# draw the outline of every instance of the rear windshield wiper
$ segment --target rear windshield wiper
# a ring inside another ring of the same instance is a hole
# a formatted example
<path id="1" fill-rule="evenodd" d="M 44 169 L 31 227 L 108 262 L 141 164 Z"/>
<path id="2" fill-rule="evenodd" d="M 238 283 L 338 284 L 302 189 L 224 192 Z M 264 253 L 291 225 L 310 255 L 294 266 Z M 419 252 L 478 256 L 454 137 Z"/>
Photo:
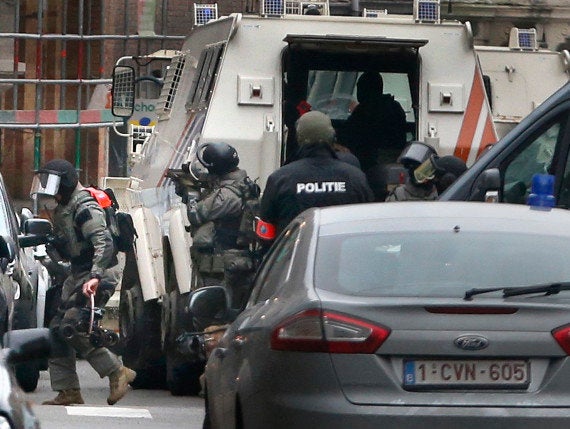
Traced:
<path id="1" fill-rule="evenodd" d="M 503 292 L 502 297 L 509 297 L 529 294 L 544 293 L 545 296 L 550 295 L 557 294 L 561 291 L 566 290 L 570 290 L 570 282 L 559 282 L 557 283 L 553 283 L 520 287 L 492 288 L 475 288 L 466 291 L 463 299 L 470 300 L 473 296 L 488 293 L 499 291 Z"/>

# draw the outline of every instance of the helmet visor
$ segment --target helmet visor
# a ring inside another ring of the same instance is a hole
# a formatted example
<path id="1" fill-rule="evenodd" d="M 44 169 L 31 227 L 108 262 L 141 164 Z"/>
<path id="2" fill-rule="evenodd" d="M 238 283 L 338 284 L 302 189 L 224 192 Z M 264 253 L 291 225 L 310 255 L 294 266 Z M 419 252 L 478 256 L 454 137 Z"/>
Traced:
<path id="1" fill-rule="evenodd" d="M 430 157 L 416 168 L 413 173 L 414 174 L 414 178 L 416 182 L 422 184 L 427 182 L 430 180 L 434 179 L 436 174 L 437 170 L 433 162 L 433 157 Z"/>
<path id="2" fill-rule="evenodd" d="M 38 171 L 34 176 L 30 193 L 30 197 L 38 194 L 54 196 L 58 193 L 61 180 L 61 176 L 55 172 L 43 171 Z"/>
<path id="3" fill-rule="evenodd" d="M 207 168 L 213 166 L 213 163 L 208 161 L 204 159 L 204 153 L 206 149 L 209 145 L 207 143 L 197 148 L 196 154 L 197 158 L 201 165 Z"/>
<path id="4" fill-rule="evenodd" d="M 431 156 L 435 154 L 435 150 L 433 148 L 422 142 L 412 142 L 403 150 L 398 159 L 398 161 L 405 166 L 412 164 L 418 164 L 418 165 L 422 163 Z"/>

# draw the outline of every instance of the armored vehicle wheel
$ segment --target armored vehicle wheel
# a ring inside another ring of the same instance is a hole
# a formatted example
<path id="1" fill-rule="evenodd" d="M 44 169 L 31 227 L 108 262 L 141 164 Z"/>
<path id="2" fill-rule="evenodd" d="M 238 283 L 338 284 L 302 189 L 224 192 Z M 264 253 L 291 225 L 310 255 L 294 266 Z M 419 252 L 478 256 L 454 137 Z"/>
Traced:
<path id="1" fill-rule="evenodd" d="M 204 370 L 205 362 L 190 362 L 187 357 L 181 355 L 175 350 L 169 350 L 166 357 L 167 365 L 167 382 L 168 388 L 173 396 L 198 395 L 201 389 L 200 382 L 200 376 Z"/>
<path id="2" fill-rule="evenodd" d="M 133 388 L 160 389 L 165 388 L 165 362 L 161 352 L 160 331 L 160 305 L 154 300 L 144 301 L 134 259 L 127 254 L 127 263 L 123 275 L 123 283 L 121 291 L 119 310 L 120 345 L 124 365 L 136 371 L 138 375 L 132 384 Z"/>
<path id="3" fill-rule="evenodd" d="M 29 393 L 35 391 L 37 387 L 40 375 L 40 368 L 41 364 L 38 360 L 33 360 L 33 361 L 17 364 L 14 369 L 15 375 L 18 383 L 21 388 L 24 392 Z"/>
<path id="4" fill-rule="evenodd" d="M 196 395 L 201 391 L 200 376 L 204 372 L 205 360 L 197 356 L 190 356 L 180 353 L 176 344 L 176 340 L 181 333 L 194 331 L 191 315 L 185 310 L 190 294 L 179 294 L 178 287 L 173 265 L 170 265 L 168 282 L 170 292 L 164 297 L 162 319 L 164 338 L 164 345 L 166 356 L 166 376 L 168 388 L 173 396 Z"/>

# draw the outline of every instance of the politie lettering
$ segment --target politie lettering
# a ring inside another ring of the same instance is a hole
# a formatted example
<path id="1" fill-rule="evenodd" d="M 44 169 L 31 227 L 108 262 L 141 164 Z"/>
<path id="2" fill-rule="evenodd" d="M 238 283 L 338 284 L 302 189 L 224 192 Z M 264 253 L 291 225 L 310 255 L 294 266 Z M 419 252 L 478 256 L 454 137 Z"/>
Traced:
<path id="1" fill-rule="evenodd" d="M 335 192 L 342 193 L 346 192 L 346 182 L 311 182 L 309 183 L 297 183 L 297 194 L 304 193 L 322 193 Z"/>

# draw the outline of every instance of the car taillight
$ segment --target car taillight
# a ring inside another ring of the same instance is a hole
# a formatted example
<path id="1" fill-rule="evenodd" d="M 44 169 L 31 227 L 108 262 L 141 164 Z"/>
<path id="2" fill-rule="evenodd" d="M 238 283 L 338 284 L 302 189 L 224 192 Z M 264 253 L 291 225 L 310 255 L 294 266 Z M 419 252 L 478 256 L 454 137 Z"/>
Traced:
<path id="1" fill-rule="evenodd" d="M 376 325 L 364 320 L 338 313 L 314 309 L 301 312 L 285 320 L 274 329 L 271 340 L 271 348 L 275 350 L 337 353 L 374 353 L 390 335 L 390 329 Z"/>
<path id="2" fill-rule="evenodd" d="M 570 355 L 570 325 L 566 325 L 561 327 L 557 328 L 552 331 L 552 334 L 558 343 L 566 353 L 566 354 Z"/>

